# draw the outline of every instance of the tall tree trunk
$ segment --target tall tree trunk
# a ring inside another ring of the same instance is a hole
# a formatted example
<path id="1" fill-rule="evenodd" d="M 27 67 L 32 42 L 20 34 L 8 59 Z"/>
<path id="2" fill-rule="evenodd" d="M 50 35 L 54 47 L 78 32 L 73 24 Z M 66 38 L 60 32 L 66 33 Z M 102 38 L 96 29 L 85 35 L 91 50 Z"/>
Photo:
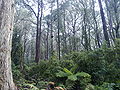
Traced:
<path id="1" fill-rule="evenodd" d="M 105 0 L 106 10 L 107 8 L 107 14 L 109 27 L 108 28 L 110 36 L 111 40 L 112 38 L 111 45 L 113 41 L 114 43 L 115 41 L 115 37 L 113 29 L 113 25 L 112 16 L 110 8 L 110 2 L 107 2 L 110 0 Z"/>
<path id="2" fill-rule="evenodd" d="M 40 15 L 40 21 L 39 19 L 40 23 L 39 34 L 39 44 L 40 48 L 39 46 L 40 51 L 38 63 L 40 60 L 41 57 L 42 59 L 41 54 L 41 39 L 42 27 L 42 23 L 43 11 L 43 0 L 39 1 L 41 2 L 40 5 L 40 9 L 41 7 L 40 12 L 41 10 Z"/>
<path id="3" fill-rule="evenodd" d="M 92 10 L 93 8 L 93 13 L 92 13 L 95 24 L 94 27 L 95 27 L 94 31 L 95 29 L 95 37 L 96 39 L 95 40 L 96 46 L 100 48 L 101 47 L 100 42 L 100 40 L 98 30 L 98 24 L 96 19 L 95 10 L 95 4 L 94 0 L 92 0 L 93 7 Z"/>
<path id="4" fill-rule="evenodd" d="M 103 31 L 105 40 L 107 43 L 108 47 L 110 47 L 110 43 L 108 34 L 107 29 L 105 17 L 103 10 L 102 4 L 101 0 L 98 0 L 100 9 L 101 19 L 102 19 Z"/>
<path id="5" fill-rule="evenodd" d="M 51 36 L 50 45 L 50 57 L 54 56 L 53 55 L 53 50 L 54 52 L 53 47 L 53 14 L 52 16 L 53 12 L 53 3 L 51 1 L 51 11 L 50 9 L 51 17 L 50 16 L 51 23 L 51 27 L 50 38 Z"/>
<path id="6" fill-rule="evenodd" d="M 41 1 L 38 0 L 38 6 L 37 11 L 38 9 L 37 14 L 37 23 L 36 36 L 36 49 L 35 62 L 38 63 L 40 58 L 40 55 L 39 57 L 40 53 L 40 49 L 39 38 L 39 19 L 40 13 L 39 14 L 40 10 L 39 2 Z"/>
<path id="7" fill-rule="evenodd" d="M 12 76 L 11 67 L 11 49 L 12 33 L 13 25 L 14 9 L 14 4 L 13 0 L 0 0 L 0 90 L 16 90 L 14 85 Z"/>
<path id="8" fill-rule="evenodd" d="M 38 63 L 40 59 L 40 50 L 41 36 L 41 31 L 42 21 L 42 17 L 43 13 L 42 15 L 43 11 L 43 1 L 41 0 L 42 1 L 38 0 L 38 8 L 37 21 L 37 28 L 36 41 L 36 51 L 35 62 Z M 41 3 L 41 6 L 40 5 Z M 41 11 L 40 9 L 41 8 Z"/>
<path id="9" fill-rule="evenodd" d="M 57 24 L 58 32 L 58 57 L 60 61 L 60 28 L 59 23 L 60 25 L 59 21 L 60 23 L 59 19 L 60 21 L 59 9 L 59 0 L 57 0 L 57 13 L 58 25 Z"/>
<path id="10" fill-rule="evenodd" d="M 46 42 L 46 60 L 50 59 L 49 58 L 49 34 L 50 28 L 50 24 L 51 23 L 47 22 L 48 29 L 47 29 Z"/>
<path id="11" fill-rule="evenodd" d="M 76 28 L 76 22 L 77 18 L 74 22 L 73 27 L 73 51 L 76 51 L 76 36 L 75 38 L 76 33 L 75 28 L 76 30 L 75 26 Z"/>
<path id="12" fill-rule="evenodd" d="M 87 21 L 86 23 L 87 19 L 86 21 L 87 15 L 86 9 L 84 9 L 83 24 L 82 28 L 83 30 L 83 32 L 82 32 L 84 40 L 84 46 L 85 50 L 87 50 L 88 52 L 89 48 L 88 35 L 87 32 Z"/>
<path id="13" fill-rule="evenodd" d="M 67 50 L 68 52 L 67 47 L 67 45 L 66 34 L 67 36 L 66 31 L 66 26 L 65 22 L 66 20 L 66 16 L 65 7 L 63 7 L 64 14 L 63 15 L 63 25 L 64 25 L 63 29 L 64 27 L 63 31 L 64 29 L 63 35 L 64 47 L 63 45 L 64 50 L 64 54 L 67 54 Z"/>
<path id="14" fill-rule="evenodd" d="M 117 4 L 118 1 L 117 0 L 113 0 L 114 4 L 114 10 L 116 23 L 115 27 L 116 37 L 116 38 L 120 38 L 119 28 L 120 28 L 119 13 L 116 12 L 119 12 Z"/>

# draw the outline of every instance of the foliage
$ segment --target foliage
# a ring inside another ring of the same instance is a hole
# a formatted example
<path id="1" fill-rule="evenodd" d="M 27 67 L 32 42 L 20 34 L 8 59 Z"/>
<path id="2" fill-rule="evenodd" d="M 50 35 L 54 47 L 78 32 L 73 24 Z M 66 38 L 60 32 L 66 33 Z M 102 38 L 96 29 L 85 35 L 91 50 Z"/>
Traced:
<path id="1" fill-rule="evenodd" d="M 85 90 L 95 90 L 95 89 L 94 85 L 93 85 L 89 83 L 90 84 L 86 85 Z"/>
<path id="2" fill-rule="evenodd" d="M 19 65 L 23 60 L 23 47 L 21 43 L 21 35 L 18 33 L 17 28 L 14 28 L 14 31 L 12 41 L 12 53 L 11 57 L 13 62 L 15 63 L 13 64 Z"/>
<path id="3" fill-rule="evenodd" d="M 76 84 L 78 85 L 83 89 L 88 83 L 89 82 L 92 80 L 90 79 L 91 77 L 88 73 L 82 72 L 73 73 L 69 70 L 66 68 L 64 68 L 63 71 L 58 71 L 60 72 L 56 73 L 56 76 L 60 78 L 65 78 L 65 77 L 67 78 L 62 80 L 66 80 L 62 82 L 65 82 L 67 85 L 66 84 L 67 88 L 67 89 L 74 88 L 75 89 L 76 87 L 77 89 Z"/>
<path id="4" fill-rule="evenodd" d="M 27 65 L 26 63 L 24 66 L 24 73 L 20 71 L 19 66 L 20 65 L 16 66 L 15 64 L 11 65 L 13 66 L 13 72 L 14 80 L 17 84 L 18 86 L 23 87 L 23 84 L 32 84 L 38 88 L 40 89 L 44 89 L 47 87 L 47 83 L 51 81 L 56 83 L 56 86 L 61 86 L 67 89 L 68 90 L 81 90 L 79 89 L 86 90 L 119 90 L 120 88 L 120 77 L 119 73 L 120 73 L 119 59 L 120 55 L 118 49 L 119 51 L 119 45 L 115 45 L 117 46 L 110 48 L 105 47 L 107 46 L 103 46 L 102 48 L 94 50 L 95 51 L 88 51 L 74 52 L 65 56 L 62 60 L 53 59 L 49 60 L 42 60 L 39 64 L 33 63 Z"/>
<path id="5" fill-rule="evenodd" d="M 66 68 L 70 70 L 72 68 L 76 65 L 75 64 L 73 60 L 69 60 L 65 59 L 67 60 L 60 60 L 60 65 L 62 68 Z"/>
<path id="6" fill-rule="evenodd" d="M 83 51 L 79 53 L 80 52 L 75 52 L 65 57 L 67 59 L 73 60 L 77 65 L 76 70 L 76 72 L 80 72 L 82 71 L 88 73 L 92 76 L 92 83 L 95 84 L 102 84 L 104 81 L 109 82 L 114 82 L 120 79 L 119 72 L 120 74 L 119 65 L 119 60 L 120 54 L 117 54 L 119 49 L 117 47 L 117 51 L 116 49 L 116 45 L 115 48 L 108 48 L 104 47 L 99 49 L 97 49 L 93 51 Z"/>
<path id="7" fill-rule="evenodd" d="M 37 87 L 32 84 L 24 84 L 19 88 L 22 90 L 39 90 Z"/>
<path id="8" fill-rule="evenodd" d="M 22 79 L 23 79 L 23 75 L 20 70 L 18 66 L 16 66 L 13 62 L 12 65 L 12 71 L 14 80 L 16 83 Z"/>
<path id="9" fill-rule="evenodd" d="M 95 86 L 95 90 L 119 90 L 120 88 L 120 83 L 108 83 L 104 82 L 101 86 Z"/>
<path id="10" fill-rule="evenodd" d="M 39 81 L 36 86 L 40 89 L 46 89 L 46 88 L 48 84 L 48 82 L 44 81 Z"/>

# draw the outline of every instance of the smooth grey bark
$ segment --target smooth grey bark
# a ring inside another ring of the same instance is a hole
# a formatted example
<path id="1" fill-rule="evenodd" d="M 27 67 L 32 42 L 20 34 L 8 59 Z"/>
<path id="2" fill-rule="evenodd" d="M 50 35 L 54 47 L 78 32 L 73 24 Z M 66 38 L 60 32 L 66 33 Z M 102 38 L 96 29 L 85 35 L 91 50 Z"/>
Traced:
<path id="1" fill-rule="evenodd" d="M 0 0 L 0 90 L 16 90 L 15 86 L 13 82 L 12 72 L 11 67 L 11 51 L 12 35 L 13 25 L 14 9 L 14 4 L 13 0 Z"/>

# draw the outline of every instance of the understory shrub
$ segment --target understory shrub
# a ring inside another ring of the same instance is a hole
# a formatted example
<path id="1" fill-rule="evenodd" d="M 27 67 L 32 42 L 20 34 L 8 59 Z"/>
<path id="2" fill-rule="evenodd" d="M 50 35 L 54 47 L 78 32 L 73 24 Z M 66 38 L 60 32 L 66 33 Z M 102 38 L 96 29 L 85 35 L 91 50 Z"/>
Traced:
<path id="1" fill-rule="evenodd" d="M 36 64 L 36 63 L 25 64 L 24 67 L 24 71 L 21 72 L 21 71 L 18 65 L 17 66 L 14 64 L 12 65 L 13 71 L 13 75 L 15 83 L 17 83 L 20 88 L 24 88 L 24 86 L 29 88 L 29 86 L 40 89 L 44 89 L 47 87 L 47 83 L 51 81 L 56 83 L 56 86 L 61 86 L 67 89 L 68 90 L 120 90 L 120 43 L 117 41 L 116 40 L 115 46 L 110 48 L 108 48 L 105 46 L 102 47 L 102 48 L 89 51 L 74 52 L 67 55 L 60 60 L 55 59 L 45 60 L 41 60 L 40 63 Z M 27 83 L 27 87 L 26 85 Z"/>

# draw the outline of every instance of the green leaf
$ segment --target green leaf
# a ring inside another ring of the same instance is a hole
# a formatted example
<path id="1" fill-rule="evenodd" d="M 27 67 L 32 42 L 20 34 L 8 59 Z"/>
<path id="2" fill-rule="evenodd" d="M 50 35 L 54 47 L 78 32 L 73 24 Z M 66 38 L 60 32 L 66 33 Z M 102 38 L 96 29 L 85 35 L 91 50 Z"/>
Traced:
<path id="1" fill-rule="evenodd" d="M 92 76 L 87 73 L 83 72 L 79 72 L 75 74 L 77 75 L 75 76 L 82 77 L 90 77 Z"/>
<path id="2" fill-rule="evenodd" d="M 70 75 L 72 76 L 68 76 L 68 79 L 72 81 L 76 81 L 77 80 L 77 76 L 75 75 Z"/>
<path id="3" fill-rule="evenodd" d="M 68 76 L 65 72 L 61 71 L 60 70 L 57 74 L 56 72 L 56 76 L 59 77 L 67 77 Z"/>
<path id="4" fill-rule="evenodd" d="M 66 68 L 65 68 L 62 70 L 68 74 L 69 77 L 69 75 L 73 75 L 73 73 L 69 70 Z"/>
<path id="5" fill-rule="evenodd" d="M 23 85 L 29 87 L 33 90 L 39 90 L 37 87 L 32 84 L 25 84 Z"/>
<path id="6" fill-rule="evenodd" d="M 75 64 L 74 67 L 72 67 L 70 71 L 74 73 L 77 69 L 79 67 L 78 64 Z"/>

